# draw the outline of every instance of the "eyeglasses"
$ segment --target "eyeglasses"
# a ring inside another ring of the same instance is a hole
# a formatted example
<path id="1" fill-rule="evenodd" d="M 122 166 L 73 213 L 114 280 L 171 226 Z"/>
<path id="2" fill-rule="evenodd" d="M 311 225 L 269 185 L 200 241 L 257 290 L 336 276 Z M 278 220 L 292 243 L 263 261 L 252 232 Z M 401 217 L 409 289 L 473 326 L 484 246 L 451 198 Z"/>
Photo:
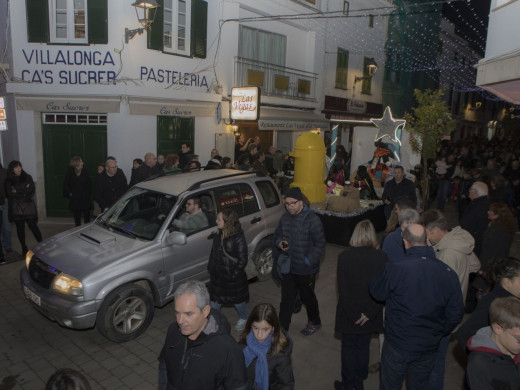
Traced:
<path id="1" fill-rule="evenodd" d="M 192 202 L 186 202 L 186 206 L 191 206 L 195 204 Z"/>
<path id="2" fill-rule="evenodd" d="M 297 199 L 296 201 L 290 202 L 284 202 L 284 205 L 287 206 L 292 206 L 298 203 L 299 202 Z"/>

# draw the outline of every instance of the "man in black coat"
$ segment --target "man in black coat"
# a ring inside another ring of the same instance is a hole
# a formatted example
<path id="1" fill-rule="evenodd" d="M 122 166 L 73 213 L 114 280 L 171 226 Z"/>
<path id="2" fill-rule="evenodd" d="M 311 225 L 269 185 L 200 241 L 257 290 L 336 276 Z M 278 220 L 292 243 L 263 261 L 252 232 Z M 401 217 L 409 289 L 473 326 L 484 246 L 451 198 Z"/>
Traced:
<path id="1" fill-rule="evenodd" d="M 159 357 L 159 390 L 189 389 L 210 390 L 218 389 L 227 390 L 245 390 L 247 381 L 247 373 L 242 349 L 230 334 L 230 326 L 225 316 L 219 311 L 210 308 L 210 296 L 203 282 L 197 281 L 188 281 L 177 288 L 175 292 L 175 308 L 176 322 L 169 326 L 165 342 Z"/>
<path id="2" fill-rule="evenodd" d="M 274 235 L 275 244 L 279 251 L 290 258 L 290 269 L 288 274 L 282 275 L 281 287 L 282 293 L 279 318 L 282 328 L 288 331 L 293 312 L 296 298 L 298 291 L 307 310 L 308 324 L 299 332 L 305 336 L 311 335 L 321 328 L 321 322 L 318 303 L 314 290 L 317 275 L 319 271 L 321 257 L 325 249 L 326 241 L 322 224 L 318 216 L 310 210 L 308 206 L 303 203 L 304 196 L 299 187 L 294 187 L 285 192 L 285 205 L 287 212 L 281 219 Z"/>
<path id="3" fill-rule="evenodd" d="M 111 206 L 125 193 L 128 188 L 126 177 L 121 169 L 118 169 L 117 160 L 111 156 L 107 158 L 105 165 L 105 170 L 96 177 L 94 192 L 94 199 L 99 205 L 102 212 L 106 211 Z"/>
<path id="4" fill-rule="evenodd" d="M 477 181 L 470 186 L 469 195 L 471 201 L 460 218 L 460 224 L 461 228 L 468 231 L 472 235 L 475 240 L 475 247 L 474 251 L 477 256 L 480 257 L 482 248 L 483 236 L 484 232 L 488 226 L 489 222 L 488 217 L 489 206 L 488 187 L 484 182 Z"/>
<path id="5" fill-rule="evenodd" d="M 152 176 L 161 173 L 157 164 L 156 165 L 157 159 L 154 153 L 146 153 L 143 164 L 137 168 L 134 174 L 130 183 L 129 184 L 129 188 L 136 184 L 147 179 Z"/>
<path id="6" fill-rule="evenodd" d="M 404 171 L 402 166 L 399 165 L 394 167 L 394 178 L 385 183 L 382 199 L 384 201 L 385 205 L 384 213 L 387 220 L 389 219 L 392 211 L 394 209 L 396 200 L 404 197 L 408 197 L 415 200 L 417 199 L 414 185 L 412 181 L 404 177 Z"/>

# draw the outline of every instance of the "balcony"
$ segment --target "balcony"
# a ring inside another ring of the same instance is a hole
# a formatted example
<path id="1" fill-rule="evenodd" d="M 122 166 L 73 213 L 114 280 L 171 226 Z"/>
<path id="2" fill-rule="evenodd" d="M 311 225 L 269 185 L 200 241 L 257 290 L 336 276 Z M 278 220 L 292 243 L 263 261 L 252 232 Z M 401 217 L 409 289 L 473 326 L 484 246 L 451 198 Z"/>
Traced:
<path id="1" fill-rule="evenodd" d="M 315 92 L 317 78 L 317 74 L 296 69 L 280 66 L 239 57 L 235 57 L 235 86 L 257 86 L 261 88 L 261 92 L 263 96 L 272 96 L 298 100 L 311 101 L 316 101 Z"/>

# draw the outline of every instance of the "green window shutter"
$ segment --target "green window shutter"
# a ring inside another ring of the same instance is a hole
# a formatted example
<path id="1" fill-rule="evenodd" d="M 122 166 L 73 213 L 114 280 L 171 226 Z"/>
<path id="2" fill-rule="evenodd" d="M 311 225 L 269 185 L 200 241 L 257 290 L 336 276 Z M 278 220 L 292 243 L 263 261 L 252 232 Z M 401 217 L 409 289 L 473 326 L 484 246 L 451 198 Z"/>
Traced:
<path id="1" fill-rule="evenodd" d="M 87 3 L 88 31 L 88 42 L 94 44 L 108 44 L 108 9 L 107 0 L 88 0 Z"/>
<path id="2" fill-rule="evenodd" d="M 206 58 L 207 40 L 207 24 L 208 2 L 201 0 L 192 0 L 191 37 L 191 54 L 193 57 Z"/>
<path id="3" fill-rule="evenodd" d="M 336 78 L 335 87 L 339 89 L 347 89 L 348 73 L 348 62 L 349 52 L 346 50 L 338 48 L 337 55 L 337 59 Z"/>
<path id="4" fill-rule="evenodd" d="M 164 20 L 164 0 L 156 0 L 159 5 L 157 9 L 154 21 L 151 25 L 151 29 L 147 33 L 147 48 L 149 49 L 162 51 L 163 49 Z"/>
<path id="5" fill-rule="evenodd" d="M 28 42 L 48 42 L 49 38 L 48 13 L 48 4 L 47 0 L 26 0 L 26 13 Z"/>

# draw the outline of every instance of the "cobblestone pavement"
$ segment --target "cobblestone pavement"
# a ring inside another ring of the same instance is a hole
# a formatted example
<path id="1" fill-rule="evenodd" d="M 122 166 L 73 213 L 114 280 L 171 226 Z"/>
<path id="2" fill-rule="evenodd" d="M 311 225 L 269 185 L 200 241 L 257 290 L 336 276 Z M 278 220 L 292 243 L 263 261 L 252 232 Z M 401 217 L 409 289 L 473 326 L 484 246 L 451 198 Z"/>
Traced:
<path id="1" fill-rule="evenodd" d="M 117 344 L 105 339 L 94 329 L 80 331 L 68 329 L 50 321 L 40 314 L 26 301 L 20 288 L 19 271 L 23 265 L 20 254 L 10 256 L 8 264 L 0 267 L 0 390 L 21 389 L 35 390 L 42 389 L 50 375 L 59 368 L 69 367 L 83 372 L 95 389 L 155 389 L 157 385 L 157 356 L 162 346 L 167 328 L 173 320 L 173 303 L 155 310 L 154 319 L 149 329 L 137 339 L 123 344 Z M 336 305 L 336 284 L 335 279 L 337 255 L 344 249 L 340 246 L 328 244 L 316 288 L 319 301 L 323 328 L 313 336 L 305 337 L 298 334 L 306 322 L 305 309 L 293 316 L 290 333 L 294 342 L 293 363 L 296 380 L 296 389 L 310 390 L 333 389 L 333 381 L 340 378 L 340 340 L 334 337 L 334 320 Z M 261 302 L 270 302 L 279 307 L 280 289 L 271 281 L 250 283 L 250 308 Z M 464 371 L 454 354 L 452 341 L 448 354 L 445 385 L 445 389 L 460 389 Z M 43 236 L 47 237 L 72 226 L 55 219 L 40 223 Z M 379 388 L 379 374 L 369 374 L 364 388 L 370 390 Z M 379 361 L 378 342 L 375 336 L 371 344 L 371 362 Z M 222 309 L 232 324 L 238 319 L 233 307 L 226 307 Z M 13 248 L 17 250 L 15 233 L 13 228 Z M 517 236 L 515 247 L 520 247 Z M 233 334 L 237 339 L 239 334 L 233 330 Z M 26 237 L 33 239 L 29 231 Z"/>

